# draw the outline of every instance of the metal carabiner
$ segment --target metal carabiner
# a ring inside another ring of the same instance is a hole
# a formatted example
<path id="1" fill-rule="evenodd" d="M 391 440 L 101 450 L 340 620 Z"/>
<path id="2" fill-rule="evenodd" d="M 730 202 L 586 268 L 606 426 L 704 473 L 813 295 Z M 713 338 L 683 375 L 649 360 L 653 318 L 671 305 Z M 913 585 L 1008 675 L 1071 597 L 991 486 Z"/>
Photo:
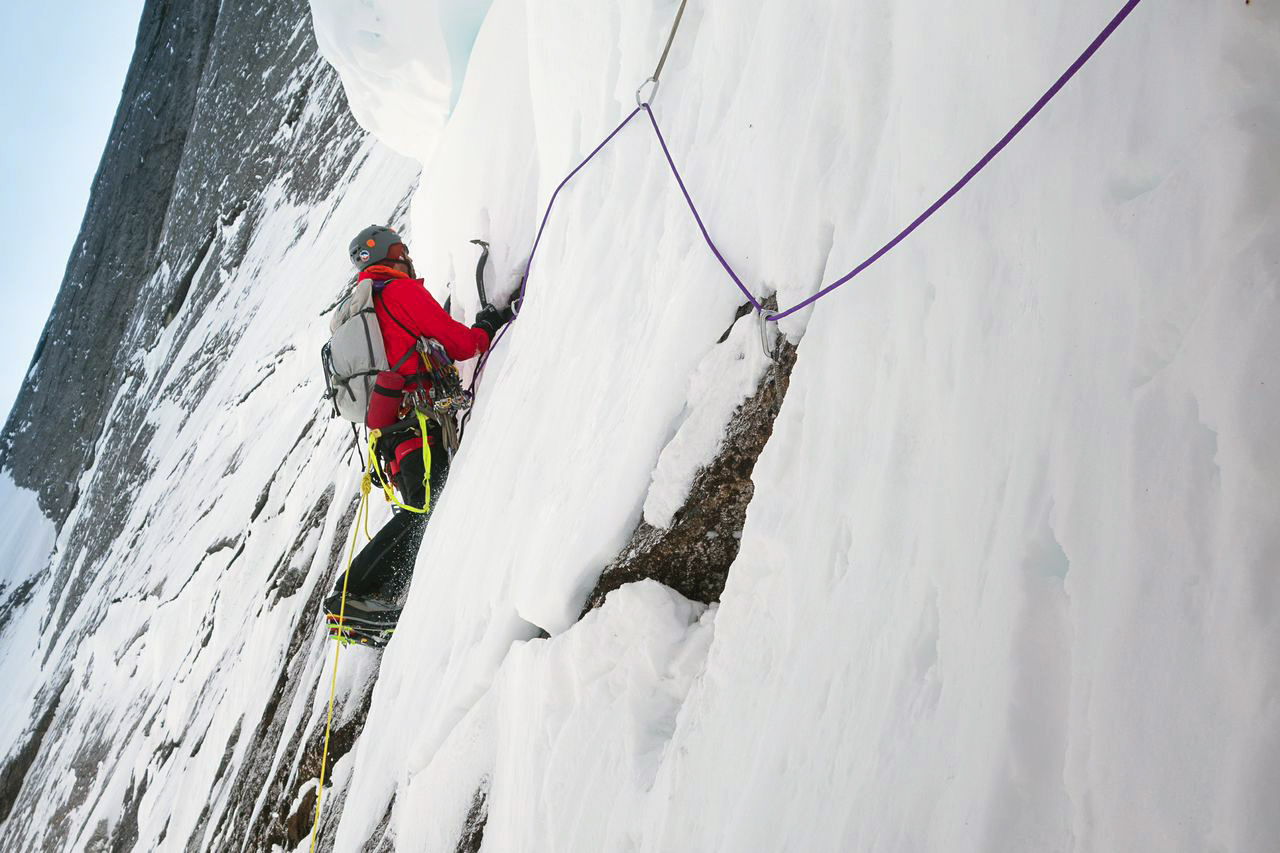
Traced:
<path id="1" fill-rule="evenodd" d="M 636 90 L 635 96 L 637 107 L 643 107 L 648 106 L 656 95 L 659 84 L 658 78 L 651 76 L 643 81 Z M 645 87 L 652 84 L 652 88 L 646 98 L 642 99 L 641 94 Z"/>
<path id="2" fill-rule="evenodd" d="M 763 352 L 771 361 L 775 360 L 774 353 L 774 348 L 770 346 L 769 342 L 767 312 L 763 307 L 756 309 L 756 315 L 758 326 L 760 342 Z"/>

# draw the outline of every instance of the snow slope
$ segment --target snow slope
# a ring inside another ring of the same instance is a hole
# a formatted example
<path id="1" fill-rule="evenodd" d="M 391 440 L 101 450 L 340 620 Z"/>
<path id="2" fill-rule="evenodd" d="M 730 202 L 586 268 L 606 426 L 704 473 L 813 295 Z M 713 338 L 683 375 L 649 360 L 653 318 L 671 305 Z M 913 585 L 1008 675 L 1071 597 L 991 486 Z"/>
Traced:
<path id="1" fill-rule="evenodd" d="M 6 605 L 0 615 L 0 641 L 10 636 L 28 635 L 38 631 L 39 614 L 33 610 L 21 610 L 22 603 L 43 594 L 41 573 L 50 559 L 56 535 L 53 525 L 40 512 L 35 494 L 16 486 L 7 474 L 0 477 L 0 516 L 5 519 L 4 529 L 0 533 L 0 553 L 5 554 L 5 562 L 0 568 L 0 600 Z M 31 702 L 42 685 L 41 673 L 30 655 L 8 653 L 0 657 L 0 683 L 6 685 L 7 705 L 19 707 Z M 17 714 L 0 714 L 0 743 L 10 744 L 18 740 L 28 720 Z"/>
<path id="2" fill-rule="evenodd" d="M 384 217 L 403 203 L 418 177 L 418 166 L 367 137 L 346 138 L 338 79 L 323 68 L 299 16 L 258 70 L 249 65 L 258 128 L 276 118 L 278 149 L 253 148 L 261 192 L 233 186 L 242 204 L 223 213 L 217 193 L 199 179 L 208 159 L 231 155 L 193 132 L 186 135 L 186 173 L 144 198 L 159 218 L 172 213 L 147 282 L 100 280 L 103 291 L 125 304 L 141 291 L 128 345 L 106 388 L 106 417 L 94 422 L 95 457 L 88 471 L 49 468 L 47 459 L 25 455 L 18 462 L 50 477 L 74 479 L 75 507 L 59 529 L 41 516 L 33 496 L 0 477 L 0 782 L 0 832 L 5 850 L 225 849 L 254 843 L 248 826 L 271 821 L 269 792 L 252 790 L 253 776 L 287 775 L 298 759 L 297 730 L 313 731 L 325 709 L 316 698 L 329 650 L 315 618 L 347 530 L 356 469 L 349 459 L 351 431 L 330 419 L 315 376 L 327 317 L 351 276 L 344 246 L 376 207 Z M 270 32 L 278 13 L 227 5 L 219 33 Z M 244 70 L 210 62 L 204 66 L 223 86 L 220 107 L 232 108 Z M 342 672 L 343 699 L 360 695 L 375 666 L 355 659 Z M 104 388 L 95 386 L 61 398 L 62 417 L 75 422 Z M 193 213 L 211 227 L 203 250 L 182 240 L 181 213 Z M 92 339 L 73 341 L 80 358 L 112 360 Z M 206 101 L 191 119 L 216 124 L 220 117 Z M 159 10 L 171 26 L 184 23 L 183 10 Z M 112 139 L 128 153 L 127 121 Z M 168 81 L 167 97 L 180 100 L 182 81 Z M 357 711 L 346 701 L 339 704 L 339 723 Z M 236 59 L 240 45 L 221 43 L 217 50 Z M 57 424 L 37 424 L 48 444 Z"/>
<path id="3" fill-rule="evenodd" d="M 262 229 L 252 236 L 243 267 L 225 273 L 216 307 L 194 320 L 196 330 L 179 347 L 173 324 L 152 352 L 137 352 L 132 373 L 155 402 L 149 426 L 155 429 L 146 447 L 157 472 L 146 481 L 79 604 L 49 594 L 48 545 L 65 552 L 68 537 L 92 522 L 78 505 L 56 541 L 28 495 L 9 488 L 0 500 L 6 518 L 31 531 L 6 556 L 26 554 L 11 576 L 37 575 L 30 606 L 2 630 L 6 748 L 29 735 L 36 705 L 52 690 L 58 715 L 16 808 L 23 821 L 6 824 L 6 849 L 95 849 L 132 820 L 133 849 L 227 849 L 243 839 L 227 837 L 217 818 L 245 793 L 235 786 L 263 710 L 280 701 L 289 647 L 302 619 L 310 663 L 299 677 L 309 688 L 288 710 L 296 727 L 315 725 L 325 709 L 316 694 L 330 658 L 324 637 L 305 606 L 320 586 L 328 590 L 357 472 L 340 461 L 350 449 L 350 432 L 328 419 L 307 426 L 323 405 L 312 377 L 327 330 L 325 317 L 348 274 L 342 245 L 370 202 L 391 210 L 416 179 L 416 166 L 368 140 L 340 192 L 311 210 L 291 204 L 281 186 L 273 187 Z M 185 384 L 226 340 L 219 367 L 193 409 Z M 334 287 L 263 287 L 270 270 L 288 269 L 302 282 L 334 281 Z M 358 690 L 370 676 L 368 661 L 351 660 L 343 671 L 343 696 Z M 272 761 L 289 762 L 287 738 Z"/>
<path id="4" fill-rule="evenodd" d="M 474 789 L 489 790 L 485 850 L 1275 849 L 1280 823 L 1269 793 L 1280 779 L 1276 557 L 1280 550 L 1275 384 L 1280 173 L 1271 155 L 1279 141 L 1280 20 L 1264 5 L 1147 2 L 1013 147 L 925 228 L 855 283 L 782 325 L 801 346 L 789 396 L 755 476 L 756 494 L 722 604 L 699 619 L 651 588 L 623 589 L 589 619 L 574 623 L 586 590 L 638 521 L 657 459 L 680 435 L 688 376 L 709 358 L 739 299 L 703 246 L 645 126 L 634 124 L 564 194 L 538 253 L 523 314 L 484 376 L 481 403 L 423 548 L 402 629 L 385 654 L 366 733 L 358 744 L 337 849 L 356 849 L 387 813 L 398 849 L 453 849 Z M 936 9 L 883 2 L 810 6 L 758 1 L 689 7 L 655 109 L 717 242 L 758 293 L 790 304 L 858 262 L 960 175 L 1058 75 L 1116 10 L 1105 1 L 1041 8 L 994 0 Z M 432 282 L 469 281 L 471 235 L 494 240 L 498 281 L 514 286 L 543 206 L 562 175 L 630 109 L 633 87 L 648 74 L 676 3 L 494 2 L 480 31 L 460 99 L 413 203 L 414 257 Z"/>

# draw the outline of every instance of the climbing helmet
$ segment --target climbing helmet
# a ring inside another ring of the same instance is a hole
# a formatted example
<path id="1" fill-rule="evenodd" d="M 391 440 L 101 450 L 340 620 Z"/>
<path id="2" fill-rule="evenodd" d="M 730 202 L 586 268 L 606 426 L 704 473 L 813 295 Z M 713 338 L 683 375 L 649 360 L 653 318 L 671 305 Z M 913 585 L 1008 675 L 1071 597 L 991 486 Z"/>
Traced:
<path id="1" fill-rule="evenodd" d="M 387 226 L 371 225 L 358 233 L 349 245 L 349 254 L 352 262 L 359 271 L 389 258 L 395 260 L 408 260 L 408 250 L 397 232 Z"/>

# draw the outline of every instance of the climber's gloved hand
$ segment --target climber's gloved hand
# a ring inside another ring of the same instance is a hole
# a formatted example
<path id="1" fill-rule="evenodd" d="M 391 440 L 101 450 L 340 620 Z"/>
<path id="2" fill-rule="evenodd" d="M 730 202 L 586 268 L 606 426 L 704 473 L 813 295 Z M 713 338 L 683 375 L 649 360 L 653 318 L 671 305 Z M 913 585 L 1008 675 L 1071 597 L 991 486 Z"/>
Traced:
<path id="1" fill-rule="evenodd" d="M 492 342 L 500 328 L 511 320 L 514 316 L 511 307 L 499 309 L 492 305 L 485 305 L 476 316 L 473 326 L 486 332 L 491 342 Z"/>

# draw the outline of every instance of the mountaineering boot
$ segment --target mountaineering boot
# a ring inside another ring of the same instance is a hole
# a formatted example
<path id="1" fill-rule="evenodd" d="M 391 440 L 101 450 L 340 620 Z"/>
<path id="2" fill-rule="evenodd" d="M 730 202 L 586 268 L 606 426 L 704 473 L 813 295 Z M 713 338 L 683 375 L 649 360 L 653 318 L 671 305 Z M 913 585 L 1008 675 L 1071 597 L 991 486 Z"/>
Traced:
<path id="1" fill-rule="evenodd" d="M 344 622 L 340 628 L 337 615 L 326 614 L 326 623 L 329 636 L 335 639 L 344 645 L 362 645 L 370 647 L 381 648 L 385 646 L 394 632 L 394 628 L 381 628 L 365 627 Z"/>
<path id="2" fill-rule="evenodd" d="M 363 598 L 353 598 L 348 596 L 344 608 L 339 594 L 326 600 L 325 609 L 326 615 L 336 621 L 341 614 L 344 624 L 380 629 L 387 628 L 394 628 L 401 614 L 401 607 L 398 603 L 375 597 Z"/>

